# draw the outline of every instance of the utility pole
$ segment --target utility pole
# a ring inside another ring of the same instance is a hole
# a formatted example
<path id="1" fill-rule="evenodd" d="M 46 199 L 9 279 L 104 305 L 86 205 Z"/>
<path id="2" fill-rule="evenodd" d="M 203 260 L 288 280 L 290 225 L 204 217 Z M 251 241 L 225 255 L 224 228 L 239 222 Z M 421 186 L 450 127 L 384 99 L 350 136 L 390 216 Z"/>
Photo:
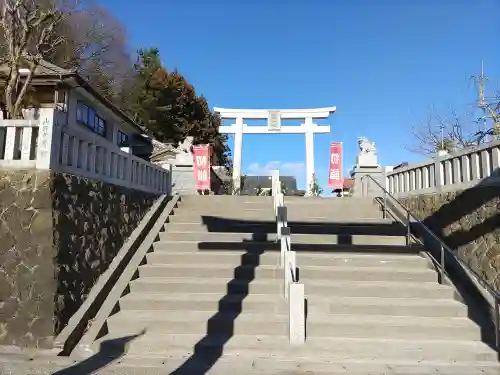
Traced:
<path id="1" fill-rule="evenodd" d="M 485 83 L 484 66 L 484 62 L 482 59 L 481 64 L 481 73 L 479 81 L 480 81 L 479 86 L 479 107 L 484 110 L 486 106 L 485 97 Z"/>
<path id="2" fill-rule="evenodd" d="M 487 118 L 488 112 L 487 114 L 489 108 L 485 98 L 485 84 L 487 79 L 484 73 L 484 62 L 485 61 L 481 60 L 481 72 L 479 77 L 474 77 L 474 79 L 478 93 L 478 102 L 477 106 L 482 112 L 482 116 L 480 119 L 483 123 L 482 130 L 480 130 L 480 133 L 483 133 L 483 142 L 488 142 L 489 138 L 486 134 L 487 130 Z"/>
<path id="3" fill-rule="evenodd" d="M 442 125 L 440 126 L 441 134 L 441 150 L 444 150 L 444 128 L 446 128 Z"/>

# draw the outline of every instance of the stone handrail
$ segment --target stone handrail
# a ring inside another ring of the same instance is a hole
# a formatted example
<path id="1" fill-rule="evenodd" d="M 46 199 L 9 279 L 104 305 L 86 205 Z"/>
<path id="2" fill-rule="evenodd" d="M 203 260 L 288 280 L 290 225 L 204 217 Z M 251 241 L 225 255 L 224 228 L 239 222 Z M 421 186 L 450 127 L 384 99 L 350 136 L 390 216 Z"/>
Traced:
<path id="1" fill-rule="evenodd" d="M 466 189 L 476 185 L 484 179 L 488 178 L 487 185 L 500 184 L 500 176 L 497 171 L 500 166 L 500 139 L 481 145 L 467 148 L 445 156 L 439 156 L 435 159 L 397 169 L 387 174 L 387 189 L 393 195 L 398 198 L 411 195 L 447 192 Z"/>
<path id="2" fill-rule="evenodd" d="M 273 171 L 272 178 L 272 187 L 274 207 L 274 211 L 276 215 L 277 227 L 277 237 L 280 242 L 280 266 L 283 270 L 283 295 L 288 300 L 289 314 L 289 323 L 288 327 L 289 333 L 289 342 L 293 345 L 300 345 L 305 343 L 305 302 L 304 285 L 299 283 L 297 272 L 296 256 L 296 252 L 291 250 L 291 232 L 287 220 L 287 209 L 284 202 L 284 197 L 279 179 L 279 171 Z"/>
<path id="3" fill-rule="evenodd" d="M 119 185 L 144 191 L 169 193 L 170 175 L 168 170 L 126 152 L 100 136 L 87 131 L 67 127 L 62 129 L 58 163 L 57 170 Z"/>
<path id="4" fill-rule="evenodd" d="M 171 194 L 171 171 L 126 152 L 110 141 L 88 130 L 64 126 L 54 126 L 46 116 L 45 120 L 0 120 L 0 168 L 34 169 L 51 169 L 58 172 L 68 173 L 129 188 L 155 193 Z M 1 141 L 5 138 L 5 148 Z"/>
<path id="5" fill-rule="evenodd" d="M 41 122 L 38 120 L 0 120 L 0 167 L 27 168 L 36 168 L 37 162 L 40 158 L 39 154 L 43 150 L 36 146 Z"/>

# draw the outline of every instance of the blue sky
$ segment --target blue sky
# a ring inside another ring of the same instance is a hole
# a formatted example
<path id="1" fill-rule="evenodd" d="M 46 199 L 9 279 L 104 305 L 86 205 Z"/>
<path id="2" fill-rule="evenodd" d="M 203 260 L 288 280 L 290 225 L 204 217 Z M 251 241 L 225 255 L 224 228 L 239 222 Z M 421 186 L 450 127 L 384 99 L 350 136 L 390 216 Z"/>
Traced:
<path id="1" fill-rule="evenodd" d="M 476 96 L 469 76 L 479 73 L 482 58 L 492 93 L 500 82 L 500 55 L 498 48 L 500 2 L 496 0 L 288 0 L 144 0 L 140 1 L 102 0 L 103 4 L 127 27 L 132 47 L 159 47 L 167 69 L 177 68 L 213 106 L 229 108 L 309 108 L 337 106 L 337 113 L 330 117 L 331 133 L 315 136 L 316 174 L 321 184 L 326 185 L 330 141 L 341 141 L 344 145 L 344 175 L 351 168 L 357 153 L 357 136 L 365 136 L 376 142 L 380 161 L 384 165 L 393 165 L 403 161 L 416 161 L 423 157 L 405 151 L 405 145 L 413 143 L 409 128 L 428 117 L 433 106 L 436 113 L 446 116 L 453 107 L 460 113 L 471 107 Z M 299 184 L 304 186 L 305 140 L 302 135 L 245 135 L 243 142 L 243 172 L 261 173 L 280 164 L 283 173 L 296 174 Z"/>

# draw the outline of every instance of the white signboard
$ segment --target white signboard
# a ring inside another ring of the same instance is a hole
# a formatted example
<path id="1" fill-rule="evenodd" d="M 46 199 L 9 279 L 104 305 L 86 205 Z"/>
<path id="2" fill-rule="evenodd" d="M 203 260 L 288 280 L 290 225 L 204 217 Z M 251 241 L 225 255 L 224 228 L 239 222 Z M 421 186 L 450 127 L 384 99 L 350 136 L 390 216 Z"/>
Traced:
<path id="1" fill-rule="evenodd" d="M 281 129 L 281 116 L 280 111 L 269 111 L 268 118 L 268 131 L 275 131 L 279 132 Z"/>

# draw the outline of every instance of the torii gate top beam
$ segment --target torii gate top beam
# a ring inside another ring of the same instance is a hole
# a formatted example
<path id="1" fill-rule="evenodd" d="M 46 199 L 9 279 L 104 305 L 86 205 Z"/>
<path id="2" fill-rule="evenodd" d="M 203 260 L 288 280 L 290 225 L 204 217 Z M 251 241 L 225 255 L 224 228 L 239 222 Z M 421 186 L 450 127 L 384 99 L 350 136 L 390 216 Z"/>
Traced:
<path id="1" fill-rule="evenodd" d="M 240 118 L 252 120 L 253 119 L 267 119 L 270 112 L 279 112 L 281 119 L 297 119 L 314 118 L 312 119 L 321 118 L 328 118 L 330 114 L 336 112 L 336 107 L 332 107 L 308 109 L 289 109 L 279 110 L 257 109 L 233 109 L 214 107 L 214 111 L 220 114 L 221 118 L 226 119 L 235 119 Z"/>

